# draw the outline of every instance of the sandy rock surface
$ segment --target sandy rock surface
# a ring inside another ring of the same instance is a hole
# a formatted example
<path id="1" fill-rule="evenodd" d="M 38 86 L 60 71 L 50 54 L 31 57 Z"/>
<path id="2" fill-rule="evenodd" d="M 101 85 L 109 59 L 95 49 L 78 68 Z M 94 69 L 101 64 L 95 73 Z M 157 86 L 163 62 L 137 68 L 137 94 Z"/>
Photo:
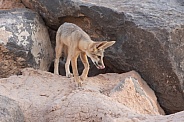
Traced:
<path id="1" fill-rule="evenodd" d="M 15 100 L 18 103 L 24 114 L 26 122 L 33 122 L 37 121 L 42 122 L 53 122 L 84 121 L 106 122 L 131 121 L 140 121 L 161 120 L 165 121 L 177 119 L 177 121 L 184 121 L 184 117 L 181 112 L 174 115 L 164 116 L 159 114 L 164 114 L 162 110 L 157 103 L 156 98 L 152 90 L 143 82 L 138 74 L 134 71 L 122 74 L 118 74 L 112 73 L 100 75 L 93 77 L 89 77 L 84 83 L 82 88 L 76 88 L 73 78 L 68 78 L 39 70 L 35 70 L 27 68 L 22 71 L 22 75 L 16 76 L 12 76 L 8 78 L 0 79 L 0 94 L 8 97 Z M 137 89 L 141 90 L 143 92 L 136 92 Z M 119 85 L 124 81 L 124 86 Z M 126 94 L 124 96 L 120 94 Z"/>

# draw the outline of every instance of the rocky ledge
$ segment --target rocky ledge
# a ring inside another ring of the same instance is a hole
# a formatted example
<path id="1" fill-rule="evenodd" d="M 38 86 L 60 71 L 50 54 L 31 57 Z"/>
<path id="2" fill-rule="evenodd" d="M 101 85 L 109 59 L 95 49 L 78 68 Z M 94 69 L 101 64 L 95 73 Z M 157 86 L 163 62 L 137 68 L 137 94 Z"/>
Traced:
<path id="1" fill-rule="evenodd" d="M 41 122 L 50 121 L 48 122 L 73 121 L 84 121 L 107 122 L 112 122 L 118 120 L 134 120 L 147 121 L 155 119 L 155 120 L 162 120 L 167 121 L 172 118 L 175 118 L 182 113 L 174 115 L 166 116 L 168 117 L 162 116 L 165 114 L 163 110 L 159 105 L 156 97 L 153 91 L 149 87 L 145 81 L 134 71 L 126 73 L 120 74 L 112 73 L 100 75 L 93 77 L 87 79 L 84 83 L 82 88 L 77 88 L 73 78 L 68 78 L 39 70 L 35 70 L 29 68 L 22 70 L 22 75 L 16 76 L 12 76 L 8 78 L 0 79 L 0 93 L 4 96 L 8 97 L 15 100 L 16 102 L 21 107 L 17 110 L 21 109 L 24 114 L 24 121 L 29 122 L 33 122 L 37 121 Z M 3 98 L 0 97 L 1 104 L 8 104 L 8 102 L 1 100 Z M 184 120 L 183 116 L 180 116 L 180 118 L 177 118 L 178 122 Z M 7 111 L 11 111 L 11 108 L 7 108 L 6 107 Z M 5 114 L 1 109 L 0 112 L 1 113 Z M 4 117 L 4 121 L 9 119 Z M 3 121 L 3 117 L 0 117 Z M 23 120 L 19 121 L 22 122 Z"/>

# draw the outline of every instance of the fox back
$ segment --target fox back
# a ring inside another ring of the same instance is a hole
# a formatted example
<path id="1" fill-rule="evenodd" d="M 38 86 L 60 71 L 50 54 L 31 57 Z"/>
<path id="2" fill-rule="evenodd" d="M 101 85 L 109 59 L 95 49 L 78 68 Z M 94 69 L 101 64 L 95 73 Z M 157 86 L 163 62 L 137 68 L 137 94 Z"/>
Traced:
<path id="1" fill-rule="evenodd" d="M 62 42 L 66 45 L 69 45 L 70 41 L 77 41 L 82 40 L 89 41 L 87 40 L 91 41 L 91 39 L 86 32 L 84 32 L 81 28 L 76 25 L 72 23 L 66 23 L 62 24 L 59 28 L 57 32 L 56 38 L 59 38 L 55 40 L 58 41 L 64 41 Z M 74 43 L 76 42 L 72 42 L 70 43 Z"/>

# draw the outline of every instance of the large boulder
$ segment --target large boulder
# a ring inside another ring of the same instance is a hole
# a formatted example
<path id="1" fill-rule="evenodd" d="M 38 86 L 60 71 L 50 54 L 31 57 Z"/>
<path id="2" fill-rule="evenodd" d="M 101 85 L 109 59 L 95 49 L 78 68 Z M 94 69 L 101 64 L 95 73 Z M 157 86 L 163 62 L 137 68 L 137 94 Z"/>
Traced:
<path id="1" fill-rule="evenodd" d="M 45 122 L 47 121 L 52 122 L 89 121 L 102 122 L 100 121 L 109 122 L 107 121 L 113 122 L 111 120 L 123 117 L 124 118 L 128 118 L 133 115 L 133 118 L 141 119 L 138 117 L 148 117 L 145 115 L 150 115 L 154 116 L 164 114 L 162 109 L 160 108 L 154 93 L 146 84 L 137 74 L 136 72 L 131 72 L 120 74 L 112 73 L 100 75 L 93 77 L 88 78 L 84 83 L 82 88 L 78 89 L 75 85 L 73 78 L 67 78 L 63 76 L 55 75 L 51 73 L 39 70 L 35 70 L 31 68 L 27 68 L 22 70 L 22 75 L 17 76 L 15 75 L 8 78 L 0 79 L 0 93 L 3 95 L 13 99 L 17 101 L 20 107 L 24 114 L 25 118 L 25 122 Z M 118 91 L 116 87 L 122 79 L 131 83 L 124 83 L 125 88 L 123 88 Z M 134 82 L 138 85 L 133 85 L 133 81 L 129 77 L 138 80 Z M 144 94 L 136 92 L 137 89 Z M 125 96 L 122 95 L 126 92 Z M 134 102 L 138 100 L 140 102 Z"/>
<path id="2" fill-rule="evenodd" d="M 0 122 L 24 122 L 24 116 L 21 109 L 20 108 L 16 101 L 4 96 L 0 95 Z"/>
<path id="3" fill-rule="evenodd" d="M 81 27 L 95 40 L 116 40 L 116 43 L 105 52 L 105 63 L 112 71 L 121 73 L 126 71 L 135 70 L 139 72 L 149 85 L 155 92 L 161 105 L 167 113 L 172 113 L 184 110 L 184 63 L 183 55 L 184 51 L 183 45 L 184 41 L 184 9 L 182 0 L 143 0 L 126 1 L 120 0 L 113 0 L 109 1 L 105 0 L 54 0 L 53 1 L 47 0 L 33 0 L 30 2 L 25 2 L 28 0 L 22 0 L 26 6 L 39 12 L 44 19 L 47 25 L 54 31 L 65 21 L 75 23 Z"/>
<path id="4" fill-rule="evenodd" d="M 0 67 L 0 77 L 7 77 L 13 74 L 20 74 L 20 70 L 23 68 L 28 67 L 32 67 L 36 69 L 47 70 L 45 71 L 49 70 L 50 65 L 53 59 L 53 48 L 52 48 L 47 28 L 45 26 L 43 21 L 37 13 L 27 9 L 15 9 L 13 10 L 1 10 L 0 13 Z"/>

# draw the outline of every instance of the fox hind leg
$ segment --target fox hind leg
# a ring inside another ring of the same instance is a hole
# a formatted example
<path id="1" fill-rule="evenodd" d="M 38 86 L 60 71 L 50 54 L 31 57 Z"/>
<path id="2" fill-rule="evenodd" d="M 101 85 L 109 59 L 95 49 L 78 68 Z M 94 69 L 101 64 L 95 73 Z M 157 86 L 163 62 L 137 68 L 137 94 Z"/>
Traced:
<path id="1" fill-rule="evenodd" d="M 59 64 L 59 60 L 62 55 L 62 53 L 63 43 L 59 43 L 61 44 L 56 44 L 55 51 L 56 55 L 55 56 L 54 69 L 54 74 L 59 74 L 58 70 Z"/>
<path id="2" fill-rule="evenodd" d="M 70 49 L 68 47 L 67 52 L 67 59 L 65 65 L 66 77 L 69 77 L 67 78 L 73 77 L 73 75 L 70 71 L 70 68 L 69 68 L 72 56 L 72 53 Z"/>

